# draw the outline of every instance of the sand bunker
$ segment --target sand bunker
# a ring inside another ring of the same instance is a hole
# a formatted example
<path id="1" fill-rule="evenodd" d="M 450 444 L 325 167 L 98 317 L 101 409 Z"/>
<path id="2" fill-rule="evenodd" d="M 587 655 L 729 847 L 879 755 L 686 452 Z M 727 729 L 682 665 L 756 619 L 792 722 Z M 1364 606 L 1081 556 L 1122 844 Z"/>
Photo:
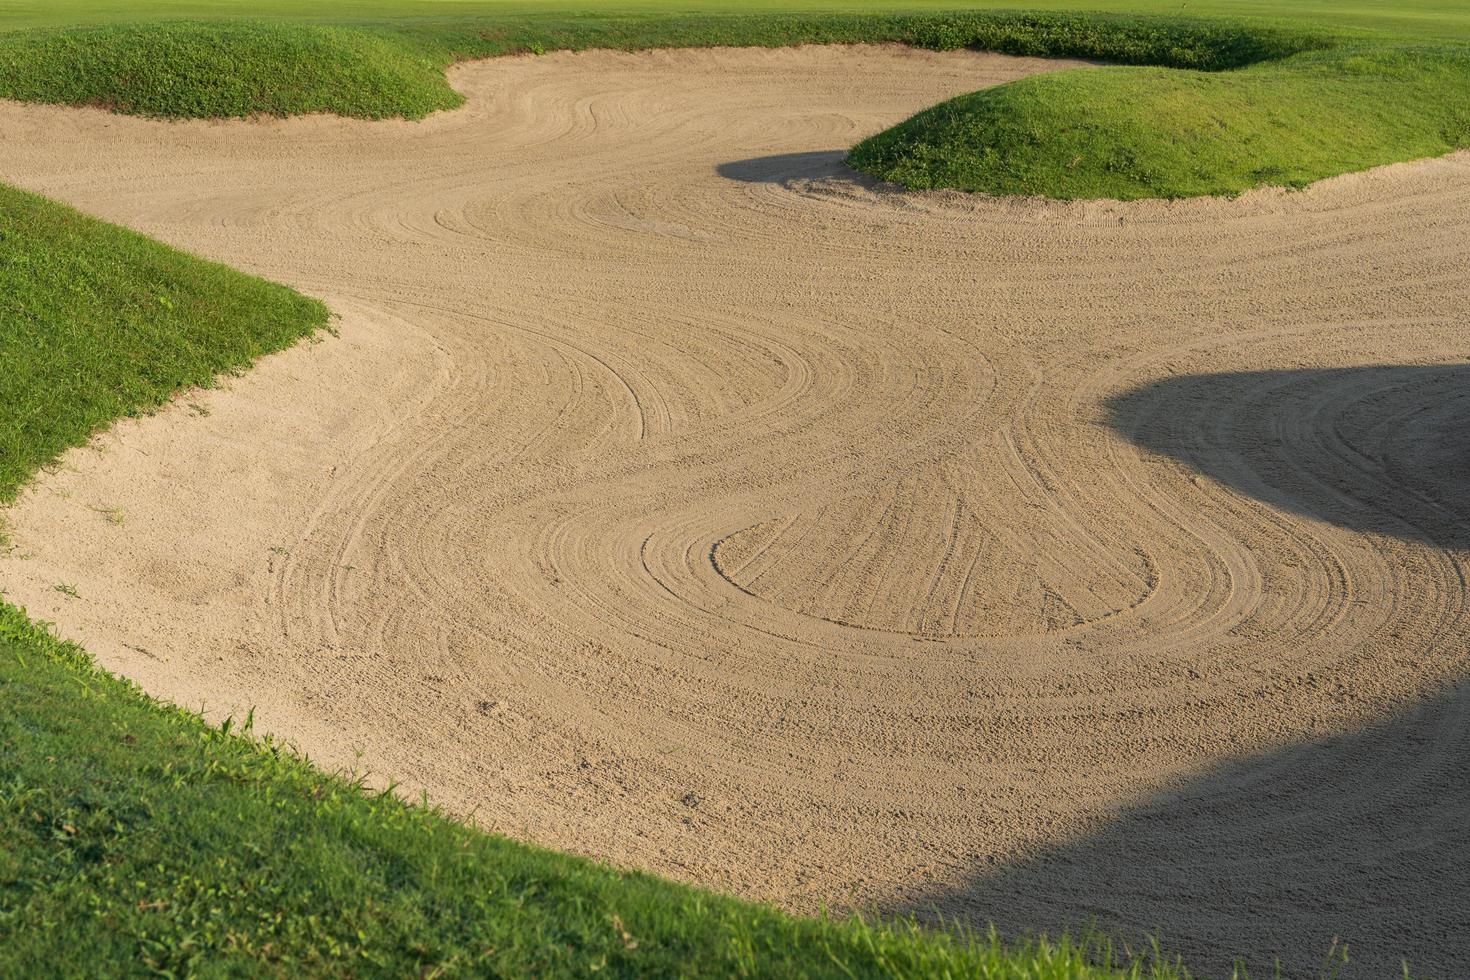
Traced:
<path id="1" fill-rule="evenodd" d="M 169 124 L 57 108 L 0 106 L 0 175 L 188 249 L 321 295 L 341 314 L 339 334 L 267 359 L 248 375 L 106 435 L 38 481 L 8 516 L 18 546 L 0 561 L 7 594 L 152 692 L 219 714 L 244 709 L 324 762 L 390 775 L 494 829 L 801 909 L 876 903 L 1031 929 L 1092 920 L 1130 936 L 1150 932 L 1210 970 L 1243 953 L 1307 972 L 1339 935 L 1363 973 L 1470 973 L 1470 696 L 1466 692 L 1470 526 L 1470 157 L 1462 155 L 1234 201 L 1059 205 L 892 193 L 843 170 L 842 148 L 940 98 L 1057 65 L 1005 57 L 865 48 L 565 55 L 486 62 L 454 71 L 470 105 L 419 124 L 331 120 Z"/>

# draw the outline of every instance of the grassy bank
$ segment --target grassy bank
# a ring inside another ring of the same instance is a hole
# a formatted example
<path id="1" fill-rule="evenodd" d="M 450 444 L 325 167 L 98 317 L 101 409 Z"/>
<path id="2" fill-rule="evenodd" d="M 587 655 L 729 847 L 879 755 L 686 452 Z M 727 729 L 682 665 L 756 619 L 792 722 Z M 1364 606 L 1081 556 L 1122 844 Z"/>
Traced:
<path id="1" fill-rule="evenodd" d="M 397 26 L 352 27 L 246 21 L 168 22 L 0 33 L 0 98 L 104 107 L 117 111 L 166 117 L 217 117 L 328 112 L 365 118 L 396 116 L 415 118 L 459 104 L 462 98 L 448 86 L 443 70 L 455 61 L 515 54 L 598 48 L 636 50 L 663 47 L 748 46 L 849 43 L 899 43 L 936 50 L 969 48 L 1019 54 L 1095 58 L 1126 64 L 1221 70 L 1322 47 L 1331 42 L 1317 31 L 1216 22 L 1113 16 L 1087 17 L 982 12 L 938 15 L 787 15 L 631 17 L 507 17 L 476 23 L 406 22 Z"/>
<path id="2" fill-rule="evenodd" d="M 361 117 L 421 117 L 462 101 L 446 82 L 443 69 L 456 60 L 563 49 L 874 42 L 1099 60 L 1113 66 L 1028 79 L 954 99 L 858 144 L 848 159 L 855 168 L 911 188 L 944 187 L 1001 194 L 1125 198 L 1228 194 L 1263 185 L 1295 187 L 1337 174 L 1470 146 L 1470 44 L 1422 38 L 1470 33 L 1470 13 L 1459 17 L 1432 5 L 1399 7 L 1399 33 L 1348 33 L 1277 6 L 1275 20 L 1240 21 L 1124 14 L 1008 11 L 872 13 L 850 12 L 722 12 L 652 16 L 605 4 L 574 11 L 557 5 L 536 14 L 515 3 L 470 3 L 453 15 L 381 18 L 382 8 L 315 7 L 312 21 L 170 20 L 41 28 L 0 33 L 0 97 L 112 108 L 118 111 L 170 117 L 277 115 L 322 111 Z M 224 12 L 242 8 L 217 0 L 181 9 Z M 323 23 L 335 8 L 343 23 Z"/>
<path id="3" fill-rule="evenodd" d="M 1002 945 L 989 938 L 935 934 L 906 927 L 806 919 L 496 838 L 318 771 L 280 747 L 221 731 L 96 669 L 86 654 L 0 602 L 0 977 L 76 974 L 245 975 L 682 975 L 855 976 L 952 975 L 1045 978 L 1182 975 L 1169 965 L 1110 967 L 1102 950 L 1071 945 Z M 9 499 L 32 472 L 112 419 L 151 408 L 173 393 L 291 342 L 325 323 L 324 307 L 292 291 L 187 255 L 29 194 L 0 187 L 0 499 Z"/>
<path id="4" fill-rule="evenodd" d="M 1066 943 L 1004 946 L 986 937 L 955 938 L 906 928 L 806 919 L 496 838 L 318 772 L 288 752 L 215 729 L 94 669 L 82 650 L 59 642 L 11 607 L 0 610 L 0 854 L 0 976 L 51 976 L 66 964 L 89 974 L 422 976 L 467 975 L 953 976 L 1034 978 L 1181 977 L 1167 964 L 1126 963 L 1111 969 L 1101 951 Z"/>
<path id="5" fill-rule="evenodd" d="M 184 387 L 208 384 L 218 373 L 245 366 L 263 353 L 283 348 L 328 321 L 325 307 L 286 288 L 245 275 L 224 266 L 188 257 L 141 235 L 93 220 L 45 199 L 0 185 L 0 365 L 0 504 L 11 500 L 23 479 L 67 448 L 84 443 L 93 431 L 115 419 L 155 407 Z"/>
<path id="6" fill-rule="evenodd" d="M 1212 72 L 1138 68 L 1103 68 L 1033 77 L 947 101 L 855 146 L 847 160 L 857 169 L 913 189 L 943 188 L 1064 198 L 1134 198 L 1232 194 L 1263 185 L 1296 187 L 1339 174 L 1470 147 L 1470 47 L 1455 45 L 1403 45 L 1357 41 L 1232 71 Z"/>

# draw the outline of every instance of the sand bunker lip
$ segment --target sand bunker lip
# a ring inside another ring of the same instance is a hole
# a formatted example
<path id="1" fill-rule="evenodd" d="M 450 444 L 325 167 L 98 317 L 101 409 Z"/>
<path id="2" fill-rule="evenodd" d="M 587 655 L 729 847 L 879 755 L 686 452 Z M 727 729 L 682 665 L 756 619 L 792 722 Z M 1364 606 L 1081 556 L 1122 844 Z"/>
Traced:
<path id="1" fill-rule="evenodd" d="M 964 53 L 810 48 L 553 56 L 478 63 L 454 70 L 469 105 L 418 124 L 299 119 L 250 124 L 164 123 L 48 108 L 0 105 L 0 166 L 13 183 L 324 298 L 342 315 L 339 335 L 268 358 L 246 376 L 148 419 L 122 424 L 36 483 L 7 515 L 17 547 L 0 559 L 6 594 L 157 694 L 221 712 L 255 706 L 257 726 L 291 738 L 325 764 L 370 767 L 498 830 L 798 908 L 873 903 L 1038 930 L 1085 918 L 1132 936 L 1150 931 L 1205 971 L 1254 955 L 1310 973 L 1334 935 L 1349 941 L 1360 974 L 1470 972 L 1453 915 L 1470 891 L 1465 554 L 1461 434 L 1470 411 L 1458 392 L 1470 282 L 1470 158 L 1463 155 L 1236 201 L 1050 205 L 887 192 L 823 173 L 825 154 L 941 98 L 1050 67 L 1046 62 Z"/>

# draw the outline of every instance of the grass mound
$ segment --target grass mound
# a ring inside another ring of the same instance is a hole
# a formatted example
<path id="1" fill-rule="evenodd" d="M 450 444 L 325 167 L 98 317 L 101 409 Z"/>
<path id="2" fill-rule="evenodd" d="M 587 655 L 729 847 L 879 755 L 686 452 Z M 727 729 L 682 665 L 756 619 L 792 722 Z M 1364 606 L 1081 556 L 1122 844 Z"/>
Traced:
<path id="1" fill-rule="evenodd" d="M 0 185 L 0 365 L 0 504 L 14 497 L 22 480 L 70 446 L 82 444 L 96 427 L 158 405 L 181 388 L 207 384 L 221 371 L 244 366 L 263 353 L 281 349 L 328 321 L 325 306 L 285 288 L 174 250 L 138 234 L 91 219 L 46 199 Z"/>
<path id="2" fill-rule="evenodd" d="M 401 36 L 342 27 L 221 21 L 208 23 L 166 23 L 0 33 L 0 97 L 29 101 L 98 106 L 124 113 L 173 117 L 229 117 L 327 112 L 367 118 L 398 116 L 416 118 L 463 101 L 448 85 L 443 74 L 448 58 L 443 52 Z"/>
<path id="3" fill-rule="evenodd" d="M 1033 77 L 949 100 L 855 146 L 847 160 L 854 168 L 913 189 L 952 188 L 996 194 L 1031 194 L 1059 198 L 1131 198 L 1232 194 L 1263 185 L 1298 187 L 1325 177 L 1470 146 L 1470 48 L 1444 45 L 1393 46 L 1358 43 L 1304 53 L 1234 71 L 1214 72 L 1112 67 Z"/>
<path id="4" fill-rule="evenodd" d="M 689 46 L 777 46 L 813 43 L 900 43 L 936 50 L 967 48 L 1025 55 L 1097 58 L 1127 64 L 1157 64 L 1214 70 L 1322 46 L 1328 41 L 1310 31 L 1240 26 L 1232 23 L 1121 16 L 979 12 L 943 15 L 691 15 L 667 17 L 501 17 L 492 22 L 351 27 L 241 21 L 173 22 L 0 33 L 0 97 L 52 103 L 103 106 L 120 112 L 168 117 L 221 117 L 322 111 L 363 118 L 418 117 L 461 101 L 445 81 L 442 69 L 452 61 L 519 53 L 606 48 L 629 50 Z"/>
<path id="5" fill-rule="evenodd" d="M 913 18 L 901 40 L 914 46 L 935 50 L 969 49 L 1025 56 L 1093 59 L 1132 65 L 1152 65 L 1213 71 L 1232 68 L 1330 46 L 1331 41 L 1326 35 L 1306 29 L 1249 26 L 1226 20 L 1187 20 L 1162 17 L 1059 13 L 1006 13 L 1002 12 Z"/>
<path id="6" fill-rule="evenodd" d="M 419 117 L 460 103 L 442 72 L 452 61 L 507 54 L 601 47 L 631 50 L 673 46 L 894 42 L 941 51 L 964 48 L 1034 56 L 1078 57 L 1108 62 L 1115 67 L 1033 78 L 951 100 L 857 145 L 848 159 L 855 168 L 911 188 L 945 187 L 999 194 L 1134 198 L 1233 193 L 1264 184 L 1298 186 L 1330 175 L 1470 146 L 1470 47 L 1338 34 L 1316 28 L 1179 17 L 985 11 L 947 14 L 784 14 L 649 16 L 504 15 L 491 18 L 404 20 L 335 27 L 301 22 L 178 21 L 0 33 L 0 98 L 107 107 L 122 112 L 169 117 L 218 117 L 322 111 L 363 118 Z"/>

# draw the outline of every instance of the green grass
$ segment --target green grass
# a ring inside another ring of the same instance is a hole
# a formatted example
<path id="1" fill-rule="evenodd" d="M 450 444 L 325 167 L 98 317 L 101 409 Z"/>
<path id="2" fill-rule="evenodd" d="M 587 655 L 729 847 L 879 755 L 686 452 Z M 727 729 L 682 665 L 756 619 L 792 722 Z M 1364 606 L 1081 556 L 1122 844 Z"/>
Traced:
<path id="1" fill-rule="evenodd" d="M 1132 8 L 1176 14 L 979 11 L 945 13 L 914 2 L 898 13 L 809 2 L 786 12 L 767 1 L 739 15 L 717 0 L 676 7 L 645 3 L 406 2 L 267 5 L 284 19 L 267 22 L 227 16 L 261 8 L 227 0 L 133 5 L 64 3 L 0 14 L 0 27 L 47 24 L 0 32 L 0 98 L 87 105 L 165 117 L 214 117 L 323 111 L 368 118 L 423 115 L 460 104 L 442 71 L 456 60 L 562 49 L 894 41 L 932 49 L 963 48 L 1108 61 L 1112 67 L 1028 79 L 954 99 L 858 144 L 848 158 L 855 168 L 911 188 L 945 187 L 999 194 L 1126 198 L 1232 194 L 1261 185 L 1296 187 L 1336 174 L 1470 146 L 1470 44 L 1470 11 L 1429 0 L 1395 6 L 1392 17 L 1362 0 L 1342 0 L 1340 10 L 1304 0 L 1269 7 L 1272 18 L 1246 20 L 1181 17 L 1172 4 L 1143 0 Z M 1262 4 L 1215 0 L 1206 11 L 1263 12 Z M 1350 21 L 1392 29 L 1374 33 L 1344 29 Z"/>
<path id="2" fill-rule="evenodd" d="M 65 449 L 83 443 L 97 427 L 158 406 L 183 387 L 208 384 L 218 373 L 243 367 L 263 353 L 280 349 L 328 321 L 325 307 L 290 290 L 215 264 L 183 255 L 141 235 L 96 221 L 43 198 L 0 185 L 0 365 L 0 504 L 13 498 L 22 481 Z"/>
<path id="3" fill-rule="evenodd" d="M 60 642 L 11 607 L 0 606 L 0 879 L 0 976 L 51 976 L 67 967 L 87 974 L 425 976 L 451 975 L 624 976 L 950 976 L 1019 978 L 1184 977 L 1182 969 L 1154 957 L 1113 963 L 1103 945 L 1041 942 L 1003 945 L 993 937 L 928 932 L 903 924 L 877 926 L 858 919 L 807 919 L 483 834 L 437 813 L 323 774 L 276 744 L 242 738 L 147 697 L 94 667 L 82 650 Z"/>
<path id="4" fill-rule="evenodd" d="M 895 42 L 936 49 L 968 47 L 1016 53 L 1101 58 L 1122 63 L 1224 69 L 1326 45 L 1328 40 L 1308 31 L 1203 22 L 1177 22 L 1133 17 L 1039 18 L 1004 12 L 938 15 L 832 15 L 686 16 L 659 18 L 525 17 L 466 24 L 412 21 L 396 26 L 349 27 L 233 20 L 165 22 L 0 33 L 0 96 L 21 100 L 107 107 L 116 111 L 167 117 L 220 117 L 324 111 L 365 118 L 396 116 L 415 118 L 460 104 L 461 98 L 447 84 L 443 69 L 455 61 L 517 53 L 593 48 L 641 49 L 675 46 L 772 46 L 811 43 Z"/>
<path id="5" fill-rule="evenodd" d="M 1067 942 L 1002 944 L 992 937 L 923 931 L 911 925 L 808 919 L 482 834 L 431 810 L 320 772 L 278 745 L 215 728 L 97 669 L 81 648 L 60 641 L 14 606 L 0 605 L 0 976 L 103 975 L 531 975 L 997 976 L 1026 978 L 1181 977 L 1181 969 L 1153 958 L 1113 964 L 1104 945 Z M 202 383 L 324 325 L 323 306 L 287 289 L 181 253 L 30 194 L 0 186 L 0 498 L 9 499 L 32 472 L 116 417 L 148 410 L 185 386 Z M 57 582 L 56 591 L 74 598 L 76 588 Z"/>
<path id="6" fill-rule="evenodd" d="M 1062 198 L 1146 198 L 1238 193 L 1262 185 L 1297 187 L 1345 172 L 1444 153 L 1470 146 L 1470 46 L 1346 41 L 1327 48 L 1226 72 L 1110 67 L 1033 77 L 949 100 L 857 145 L 847 157 L 851 167 L 913 189 L 952 188 L 996 194 L 1026 194 Z"/>
<path id="7" fill-rule="evenodd" d="M 0 96 L 19 100 L 98 106 L 125 113 L 178 117 L 213 117 L 324 112 L 371 118 L 387 116 L 421 117 L 434 110 L 455 107 L 461 101 L 444 80 L 445 56 L 436 49 L 384 33 L 326 26 L 252 23 L 165 23 L 160 24 L 0 34 Z"/>
<path id="8" fill-rule="evenodd" d="M 678 15 L 760 15 L 953 12 L 969 9 L 1004 10 L 1083 11 L 1150 15 L 1273 19 L 1284 24 L 1379 29 L 1412 36 L 1470 38 L 1470 7 L 1461 0 L 1187 0 L 989 0 L 975 5 L 949 0 L 8 0 L 0 9 L 0 30 L 36 27 L 62 27 L 182 19 L 254 18 L 276 22 L 345 24 L 431 32 L 526 20 L 664 19 Z"/>

